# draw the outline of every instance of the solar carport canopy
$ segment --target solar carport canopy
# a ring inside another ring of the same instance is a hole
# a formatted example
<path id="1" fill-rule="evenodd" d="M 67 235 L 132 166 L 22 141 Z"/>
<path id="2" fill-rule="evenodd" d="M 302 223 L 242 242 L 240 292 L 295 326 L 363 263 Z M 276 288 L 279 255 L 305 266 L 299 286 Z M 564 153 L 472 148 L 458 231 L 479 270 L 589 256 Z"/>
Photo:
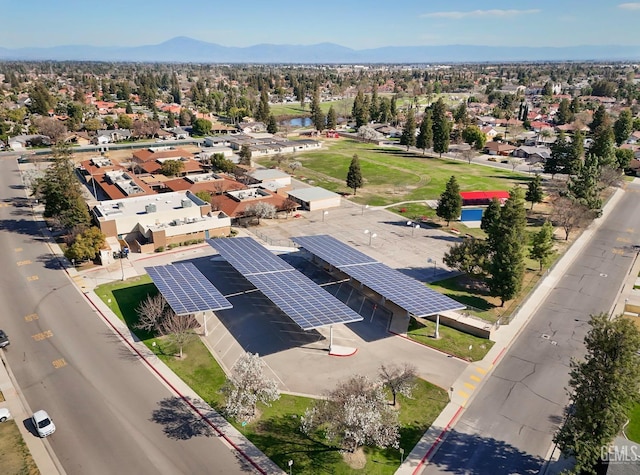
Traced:
<path id="1" fill-rule="evenodd" d="M 447 310 L 464 310 L 464 305 L 429 288 L 420 282 L 398 271 L 383 264 L 340 241 L 328 235 L 316 235 L 291 238 L 295 243 L 346 274 L 386 299 L 394 303 L 414 316 L 423 317 L 434 315 Z"/>
<path id="2" fill-rule="evenodd" d="M 361 316 L 336 298 L 254 240 L 248 237 L 207 239 L 207 241 L 223 258 L 296 323 L 304 331 L 340 323 L 350 323 L 364 320 Z"/>
<path id="3" fill-rule="evenodd" d="M 231 304 L 192 263 L 178 263 L 145 268 L 154 283 L 167 302 L 177 315 L 184 315 L 211 310 L 212 311 L 233 308 Z"/>

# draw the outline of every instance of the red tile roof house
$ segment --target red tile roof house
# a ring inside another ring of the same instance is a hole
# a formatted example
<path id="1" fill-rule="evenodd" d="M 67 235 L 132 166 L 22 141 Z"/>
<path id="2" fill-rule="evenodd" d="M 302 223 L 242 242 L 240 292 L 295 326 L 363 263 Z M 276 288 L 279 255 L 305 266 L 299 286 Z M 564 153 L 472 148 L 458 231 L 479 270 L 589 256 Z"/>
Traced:
<path id="1" fill-rule="evenodd" d="M 267 203 L 275 206 L 276 210 L 282 210 L 284 202 L 289 198 L 284 196 L 278 195 L 262 188 L 251 188 L 243 190 L 230 191 L 223 194 L 212 199 L 212 207 L 222 211 L 233 219 L 241 218 L 245 213 L 246 208 L 257 203 Z"/>

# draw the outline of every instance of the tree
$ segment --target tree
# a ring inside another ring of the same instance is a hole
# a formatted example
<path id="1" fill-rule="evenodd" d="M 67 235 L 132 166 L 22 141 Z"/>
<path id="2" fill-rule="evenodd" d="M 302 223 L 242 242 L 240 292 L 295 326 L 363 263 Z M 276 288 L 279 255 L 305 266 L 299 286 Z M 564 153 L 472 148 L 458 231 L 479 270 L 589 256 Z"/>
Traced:
<path id="1" fill-rule="evenodd" d="M 68 144 L 61 142 L 52 147 L 53 163 L 46 170 L 43 177 L 35 180 L 33 184 L 33 195 L 44 203 L 45 207 L 43 214 L 45 218 L 51 218 L 56 221 L 65 229 L 71 229 L 77 226 L 83 229 L 89 226 L 91 219 L 85 202 L 82 196 L 81 188 L 76 176 L 72 159 L 72 150 Z"/>
<path id="2" fill-rule="evenodd" d="M 328 111 L 326 121 L 326 125 L 329 130 L 335 130 L 337 126 L 337 119 L 335 110 L 332 105 L 331 105 Z"/>
<path id="3" fill-rule="evenodd" d="M 590 209 L 598 211 L 602 208 L 602 201 L 599 195 L 598 185 L 600 173 L 598 166 L 598 158 L 592 155 L 588 155 L 583 163 L 578 170 L 576 175 L 571 176 L 567 184 L 567 190 L 573 198 L 585 204 Z"/>
<path id="4" fill-rule="evenodd" d="M 470 125 L 465 128 L 462 132 L 462 137 L 465 142 L 470 145 L 476 150 L 481 150 L 484 148 L 486 141 L 486 135 L 482 132 L 478 126 L 474 125 Z"/>
<path id="5" fill-rule="evenodd" d="M 252 156 L 252 152 L 249 145 L 245 144 L 241 146 L 241 148 L 239 154 L 238 154 L 240 158 L 239 163 L 243 165 L 250 165 Z"/>
<path id="6" fill-rule="evenodd" d="M 117 123 L 119 127 L 125 129 L 129 129 L 132 127 L 133 121 L 128 115 L 124 114 L 119 114 L 117 119 Z"/>
<path id="7" fill-rule="evenodd" d="M 534 204 L 543 202 L 544 195 L 542 187 L 542 178 L 540 174 L 536 174 L 535 178 L 528 183 L 528 187 L 525 196 L 525 200 L 531 202 L 531 209 L 533 209 Z"/>
<path id="8" fill-rule="evenodd" d="M 556 141 L 551 146 L 551 153 L 544 163 L 544 172 L 550 174 L 552 178 L 563 169 L 563 165 L 567 163 L 567 157 L 569 145 L 567 142 L 564 132 L 560 132 L 557 137 Z"/>
<path id="9" fill-rule="evenodd" d="M 347 175 L 346 181 L 346 185 L 353 190 L 355 196 L 357 193 L 357 189 L 363 187 L 363 179 L 360 167 L 358 154 L 354 154 L 351 161 Z"/>
<path id="10" fill-rule="evenodd" d="M 423 150 L 423 156 L 426 149 L 433 147 L 433 126 L 432 113 L 431 109 L 427 109 L 425 113 L 421 122 L 418 135 L 416 141 L 416 145 L 418 148 Z"/>
<path id="11" fill-rule="evenodd" d="M 212 128 L 212 124 L 209 120 L 201 118 L 197 118 L 192 125 L 192 134 L 198 136 L 204 136 L 210 133 Z"/>
<path id="12" fill-rule="evenodd" d="M 487 246 L 484 240 L 472 238 L 467 238 L 451 246 L 444 256 L 443 261 L 447 266 L 469 275 L 477 275 L 482 274 L 486 264 Z"/>
<path id="13" fill-rule="evenodd" d="M 416 145 L 416 123 L 413 108 L 408 111 L 407 117 L 402 133 L 400 140 L 400 144 L 406 146 L 408 151 L 410 147 Z"/>
<path id="14" fill-rule="evenodd" d="M 358 375 L 341 384 L 328 394 L 326 399 L 318 400 L 306 410 L 301 422 L 301 431 L 310 436 L 321 432 L 328 441 L 351 453 L 363 445 L 372 445 L 382 448 L 391 447 L 398 448 L 399 428 L 397 412 L 387 402 L 383 387 L 379 384 L 374 384 L 364 376 Z"/>
<path id="15" fill-rule="evenodd" d="M 61 122 L 57 118 L 44 117 L 43 118 L 39 118 L 34 121 L 39 133 L 46 136 L 50 138 L 52 143 L 56 144 L 59 140 L 64 138 L 67 133 L 67 127 Z"/>
<path id="16" fill-rule="evenodd" d="M 433 106 L 433 151 L 441 155 L 449 151 L 450 129 L 449 122 L 446 115 L 446 105 L 441 97 Z"/>
<path id="17" fill-rule="evenodd" d="M 596 110 L 593 115 L 592 122 L 588 125 L 593 133 L 602 125 L 609 123 L 609 118 L 605 106 L 601 104 Z"/>
<path id="18" fill-rule="evenodd" d="M 29 111 L 44 116 L 48 115 L 48 110 L 52 107 L 53 101 L 48 89 L 42 82 L 36 82 L 29 94 L 31 101 L 29 107 Z"/>
<path id="19" fill-rule="evenodd" d="M 239 358 L 232 368 L 231 374 L 223 391 L 226 395 L 225 410 L 226 415 L 240 421 L 250 421 L 255 415 L 258 402 L 268 405 L 280 397 L 276 381 L 267 377 L 264 371 L 267 365 L 260 359 L 259 354 L 247 352 Z"/>
<path id="20" fill-rule="evenodd" d="M 522 189 L 515 187 L 510 191 L 510 196 L 505 203 L 500 212 L 500 217 L 496 225 L 489 228 L 487 240 L 490 257 L 488 268 L 490 277 L 488 283 L 491 294 L 501 298 L 501 307 L 508 300 L 512 300 L 520 291 L 525 271 L 524 253 L 526 214 Z"/>
<path id="21" fill-rule="evenodd" d="M 564 98 L 560 101 L 557 114 L 555 119 L 557 124 L 561 125 L 570 123 L 573 119 L 573 113 L 571 112 L 569 99 Z"/>
<path id="22" fill-rule="evenodd" d="M 414 365 L 406 364 L 403 366 L 386 366 L 382 364 L 379 370 L 379 376 L 383 385 L 391 391 L 392 395 L 392 406 L 396 406 L 397 399 L 397 395 L 400 394 L 408 398 L 412 398 L 412 392 L 416 382 L 416 375 L 417 371 Z"/>
<path id="23" fill-rule="evenodd" d="M 562 227 L 565 233 L 565 239 L 567 241 L 572 230 L 585 226 L 594 216 L 594 215 L 587 205 L 571 197 L 561 196 L 556 196 L 552 202 L 552 218 L 554 223 L 558 226 Z"/>
<path id="24" fill-rule="evenodd" d="M 569 175 L 573 175 L 577 173 L 581 166 L 584 159 L 584 135 L 582 131 L 578 130 L 573 135 L 571 143 L 565 145 L 565 152 L 562 156 L 563 161 L 560 165 L 562 173 Z"/>
<path id="25" fill-rule="evenodd" d="M 358 90 L 357 94 L 354 100 L 354 103 L 352 109 L 352 115 L 356 123 L 356 129 L 367 123 L 368 119 L 368 111 L 365 107 L 364 100 L 364 95 L 362 90 Z"/>
<path id="26" fill-rule="evenodd" d="M 593 138 L 593 142 L 589 149 L 589 153 L 597 157 L 597 161 L 598 167 L 601 167 L 611 165 L 615 163 L 615 137 L 613 129 L 610 124 L 603 124 L 594 131 Z"/>
<path id="27" fill-rule="evenodd" d="M 532 242 L 532 246 L 529 253 L 530 257 L 538 261 L 540 265 L 540 270 L 549 263 L 553 253 L 553 226 L 549 221 L 545 221 L 541 229 L 533 237 Z"/>
<path id="28" fill-rule="evenodd" d="M 87 120 L 84 123 L 84 129 L 91 132 L 94 132 L 98 130 L 102 129 L 103 125 L 99 118 L 92 118 Z"/>
<path id="29" fill-rule="evenodd" d="M 447 221 L 447 226 L 449 226 L 451 220 L 456 219 L 460 216 L 462 205 L 462 198 L 460 194 L 460 189 L 455 176 L 452 175 L 446 185 L 445 189 L 440 197 L 436 211 L 436 215 Z"/>
<path id="30" fill-rule="evenodd" d="M 615 150 L 616 162 L 616 167 L 621 170 L 627 169 L 630 163 L 634 158 L 633 150 L 629 149 L 622 149 L 618 148 Z"/>
<path id="31" fill-rule="evenodd" d="M 256 217 L 258 220 L 263 219 L 272 219 L 276 217 L 277 210 L 275 206 L 272 204 L 264 202 L 259 202 L 254 204 L 248 205 L 244 210 L 243 216 L 250 217 Z"/>
<path id="32" fill-rule="evenodd" d="M 319 89 L 316 89 L 313 96 L 311 106 L 311 116 L 312 122 L 314 126 L 317 130 L 321 132 L 325 128 L 326 118 L 321 108 L 320 103 L 320 93 Z"/>
<path id="33" fill-rule="evenodd" d="M 585 337 L 584 341 L 587 352 L 583 361 L 573 360 L 571 366 L 569 389 L 571 404 L 564 424 L 555 434 L 554 441 L 565 455 L 574 457 L 576 462 L 573 470 L 577 473 L 596 473 L 596 468 L 601 461 L 602 449 L 608 446 L 621 431 L 628 418 L 630 412 L 639 399 L 640 381 L 640 359 L 638 355 L 640 348 L 640 332 L 631 320 L 620 318 L 611 320 L 606 313 L 591 316 L 589 324 L 591 328 Z"/>
<path id="34" fill-rule="evenodd" d="M 623 109 L 620 113 L 617 120 L 614 123 L 613 129 L 614 131 L 616 145 L 619 146 L 626 142 L 629 137 L 633 131 L 633 118 L 630 109 Z"/>
<path id="35" fill-rule="evenodd" d="M 184 169 L 184 164 L 181 160 L 177 160 L 169 159 L 162 162 L 161 167 L 161 173 L 166 176 L 172 177 L 180 175 Z"/>
<path id="36" fill-rule="evenodd" d="M 179 350 L 179 358 L 183 358 L 183 347 L 196 337 L 194 330 L 199 325 L 193 315 L 177 315 L 174 311 L 169 308 L 162 319 L 159 329 L 161 335 L 166 337 L 174 345 L 178 346 Z"/>
<path id="37" fill-rule="evenodd" d="M 235 164 L 230 160 L 225 157 L 223 153 L 214 153 L 210 160 L 212 168 L 221 172 L 226 173 L 231 173 L 235 168 Z"/>
<path id="38" fill-rule="evenodd" d="M 151 333 L 159 333 L 161 322 L 164 317 L 166 312 L 169 308 L 168 304 L 162 294 L 158 292 L 155 294 L 150 294 L 140 303 L 136 309 L 138 320 L 134 327 L 140 330 Z"/>
<path id="39" fill-rule="evenodd" d="M 287 198 L 282 204 L 280 209 L 281 211 L 285 211 L 288 216 L 292 212 L 298 209 L 300 205 L 295 201 L 290 198 Z"/>
<path id="40" fill-rule="evenodd" d="M 270 110 L 268 94 L 266 88 L 263 87 L 260 96 L 260 100 L 258 105 L 258 109 L 256 115 L 257 120 L 262 122 L 266 124 L 271 114 Z"/>
<path id="41" fill-rule="evenodd" d="M 92 260 L 96 258 L 101 250 L 104 246 L 106 241 L 106 236 L 96 227 L 91 227 L 82 231 L 76 235 L 74 240 L 66 249 L 64 253 L 65 257 L 69 260 L 78 262 L 88 260 Z"/>
<path id="42" fill-rule="evenodd" d="M 481 219 L 481 223 L 480 227 L 488 234 L 490 233 L 491 229 L 499 223 L 501 208 L 501 204 L 499 200 L 494 197 L 491 201 L 489 205 L 484 211 Z"/>
<path id="43" fill-rule="evenodd" d="M 195 193 L 195 195 L 203 201 L 207 203 L 210 203 L 212 198 L 212 194 L 208 191 L 204 190 L 200 190 Z"/>
<path id="44" fill-rule="evenodd" d="M 274 115 L 272 113 L 269 117 L 267 124 L 267 132 L 271 134 L 276 134 L 278 131 L 278 125 Z"/>

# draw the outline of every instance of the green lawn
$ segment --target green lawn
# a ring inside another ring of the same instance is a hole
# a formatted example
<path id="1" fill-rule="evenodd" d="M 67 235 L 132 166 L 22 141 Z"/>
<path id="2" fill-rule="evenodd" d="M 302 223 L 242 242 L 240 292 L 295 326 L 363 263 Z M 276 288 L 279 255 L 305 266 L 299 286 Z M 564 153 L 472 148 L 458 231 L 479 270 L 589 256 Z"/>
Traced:
<path id="1" fill-rule="evenodd" d="M 395 147 L 385 148 L 348 139 L 324 140 L 324 146 L 321 150 L 298 153 L 288 159 L 301 162 L 302 168 L 296 171 L 296 177 L 304 177 L 305 181 L 312 180 L 317 186 L 324 186 L 333 191 L 345 193 L 351 192 L 346 185 L 346 176 L 350 162 L 354 154 L 358 155 L 365 184 L 352 199 L 356 203 L 375 205 L 388 205 L 404 201 L 415 200 L 438 199 L 450 177 L 455 174 L 462 191 L 487 190 L 495 189 L 508 190 L 517 183 L 526 184 L 531 178 L 521 174 L 464 162 L 435 158 L 424 157 L 418 154 L 408 153 Z M 269 156 L 258 160 L 262 164 L 268 166 L 275 165 Z"/>
<path id="2" fill-rule="evenodd" d="M 630 421 L 625 431 L 628 438 L 636 443 L 640 443 L 640 404 L 636 404 L 636 405 L 629 416 Z"/>
<path id="3" fill-rule="evenodd" d="M 439 339 L 433 338 L 435 331 L 436 324 L 426 319 L 421 319 L 412 318 L 410 322 L 408 333 L 408 337 L 426 345 L 446 352 L 470 361 L 478 361 L 482 359 L 493 346 L 494 342 L 458 331 L 440 324 L 439 329 Z"/>
<path id="4" fill-rule="evenodd" d="M 284 395 L 269 407 L 259 405 L 261 415 L 259 419 L 244 426 L 231 421 L 233 425 L 284 470 L 288 469 L 288 460 L 294 460 L 295 474 L 335 474 L 339 475 L 358 474 L 390 475 L 396 471 L 400 463 L 400 454 L 398 450 L 365 448 L 367 462 L 365 468 L 355 471 L 345 463 L 339 450 L 326 444 L 321 437 L 307 437 L 299 431 L 300 417 L 311 403 L 309 398 Z M 181 360 L 172 356 L 177 351 L 166 341 L 135 329 L 139 338 L 207 403 L 220 412 L 224 403 L 220 390 L 226 379 L 224 372 L 199 338 L 184 347 L 184 353 L 188 356 Z M 399 396 L 400 444 L 407 455 L 449 401 L 446 390 L 419 379 L 412 400 Z M 148 294 L 157 292 L 148 275 L 132 279 L 101 285 L 94 292 L 131 328 L 137 322 L 136 307 Z"/>
<path id="5" fill-rule="evenodd" d="M 300 106 L 300 102 L 293 102 L 295 103 L 275 104 L 270 105 L 270 112 L 278 119 L 285 117 L 294 117 L 311 116 L 310 103 L 306 103 L 304 108 Z M 332 105 L 336 113 L 337 117 L 348 115 L 351 115 L 353 104 L 353 99 L 343 99 L 338 101 L 326 102 L 321 102 L 320 107 L 322 111 L 326 114 Z"/>

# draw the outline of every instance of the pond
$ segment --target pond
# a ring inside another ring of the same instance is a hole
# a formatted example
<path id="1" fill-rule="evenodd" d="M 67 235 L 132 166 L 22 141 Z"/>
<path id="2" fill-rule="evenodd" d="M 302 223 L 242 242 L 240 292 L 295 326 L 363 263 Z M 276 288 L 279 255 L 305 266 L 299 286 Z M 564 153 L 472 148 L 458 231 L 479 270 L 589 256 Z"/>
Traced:
<path id="1" fill-rule="evenodd" d="M 292 118 L 292 119 L 281 122 L 280 125 L 283 125 L 295 128 L 306 127 L 311 126 L 312 122 L 311 118 L 307 117 L 299 117 L 295 118 Z"/>

